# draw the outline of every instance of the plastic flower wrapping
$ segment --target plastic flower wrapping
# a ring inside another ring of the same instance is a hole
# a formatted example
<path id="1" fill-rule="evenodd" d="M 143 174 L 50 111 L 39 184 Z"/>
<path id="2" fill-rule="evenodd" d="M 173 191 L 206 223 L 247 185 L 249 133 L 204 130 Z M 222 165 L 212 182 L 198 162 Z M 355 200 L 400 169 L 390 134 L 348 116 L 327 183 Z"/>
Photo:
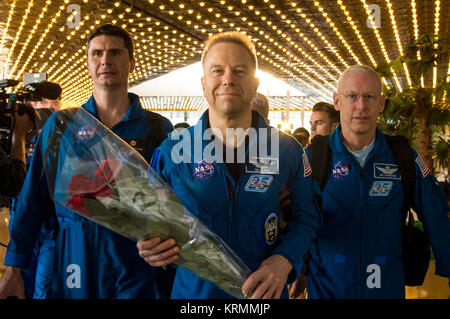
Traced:
<path id="1" fill-rule="evenodd" d="M 190 270 L 202 278 L 210 281 L 232 296 L 239 298 L 245 298 L 241 291 L 242 284 L 251 272 L 245 264 L 226 244 L 222 239 L 213 233 L 199 220 L 184 208 L 171 188 L 163 181 L 138 152 L 117 136 L 83 108 L 65 110 L 57 115 L 54 128 L 49 134 L 48 147 L 43 160 L 50 192 L 55 202 L 107 228 L 133 240 L 144 238 L 159 237 L 163 240 L 173 237 L 181 249 L 177 264 Z"/>

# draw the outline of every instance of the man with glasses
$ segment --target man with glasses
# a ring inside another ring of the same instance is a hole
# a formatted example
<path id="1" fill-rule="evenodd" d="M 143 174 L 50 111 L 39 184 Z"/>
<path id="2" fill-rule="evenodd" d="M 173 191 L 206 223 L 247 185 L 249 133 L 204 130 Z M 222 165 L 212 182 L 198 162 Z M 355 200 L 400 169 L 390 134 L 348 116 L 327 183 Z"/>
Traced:
<path id="1" fill-rule="evenodd" d="M 322 222 L 317 237 L 310 249 L 311 255 L 309 263 L 311 275 L 307 279 L 308 298 L 405 298 L 405 284 L 402 257 L 402 231 L 405 221 L 402 216 L 402 209 L 405 193 L 398 166 L 386 138 L 377 127 L 377 120 L 385 105 L 385 98 L 382 94 L 382 83 L 376 72 L 371 67 L 355 65 L 350 67 L 340 76 L 333 99 L 336 110 L 340 111 L 340 123 L 328 138 L 331 155 L 327 181 L 322 192 Z M 450 221 L 447 217 L 448 207 L 442 190 L 434 177 L 424 163 L 420 155 L 413 150 L 415 175 L 414 184 L 413 208 L 422 222 L 436 258 L 436 275 L 450 277 Z"/>

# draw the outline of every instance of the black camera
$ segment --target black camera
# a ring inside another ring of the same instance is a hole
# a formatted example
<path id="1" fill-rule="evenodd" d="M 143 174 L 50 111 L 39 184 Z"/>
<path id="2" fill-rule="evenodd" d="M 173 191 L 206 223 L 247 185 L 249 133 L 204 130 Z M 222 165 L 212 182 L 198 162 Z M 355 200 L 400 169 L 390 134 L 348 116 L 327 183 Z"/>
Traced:
<path id="1" fill-rule="evenodd" d="M 6 88 L 16 86 L 19 81 L 11 80 L 0 80 L 0 146 L 9 154 L 11 149 L 12 135 L 15 121 L 14 116 L 14 110 L 17 110 L 19 115 L 27 114 L 36 127 L 36 120 L 40 118 L 38 112 L 30 105 L 29 101 L 39 101 L 43 98 L 50 99 L 57 99 L 61 94 L 61 88 L 58 84 L 46 81 L 42 82 L 30 83 L 20 88 L 14 93 L 6 94 Z"/>

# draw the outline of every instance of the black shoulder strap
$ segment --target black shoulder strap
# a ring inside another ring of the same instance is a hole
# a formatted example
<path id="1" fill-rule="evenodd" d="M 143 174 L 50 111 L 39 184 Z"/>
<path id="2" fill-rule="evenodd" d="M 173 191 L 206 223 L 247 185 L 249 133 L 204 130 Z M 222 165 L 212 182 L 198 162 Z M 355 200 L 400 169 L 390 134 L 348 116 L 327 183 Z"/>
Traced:
<path id="1" fill-rule="evenodd" d="M 415 176 L 414 155 L 412 151 L 408 140 L 405 136 L 399 135 L 393 136 L 384 134 L 385 137 L 389 145 L 393 155 L 395 161 L 398 166 L 401 176 L 401 178 L 405 193 L 405 199 L 403 205 L 402 212 L 405 220 L 409 211 L 412 206 L 412 202 L 414 191 L 415 180 Z"/>
<path id="2" fill-rule="evenodd" d="M 148 124 L 148 133 L 144 136 L 138 139 L 123 139 L 144 157 L 146 156 L 148 148 L 149 142 L 153 143 L 152 144 L 153 151 L 161 144 L 168 135 L 165 133 L 163 117 L 156 113 L 152 112 L 148 110 L 145 110 Z"/>
<path id="3" fill-rule="evenodd" d="M 54 187 L 56 179 L 59 156 L 59 150 L 62 137 L 79 108 L 75 107 L 76 108 L 70 108 L 59 111 L 59 115 L 55 118 L 54 131 L 51 137 L 52 141 L 44 152 L 42 163 L 41 174 L 40 178 L 44 178 L 44 171 L 47 175 L 47 183 L 52 183 L 52 187 Z M 44 224 L 47 230 L 50 228 L 50 220 L 55 217 L 56 217 L 54 209 L 55 208 L 44 210 Z M 52 238 L 55 240 L 58 229 L 58 224 L 53 225 L 55 231 Z M 35 198 L 39 195 L 40 182 L 35 190 L 34 196 Z M 53 169 L 45 169 L 51 164 Z"/>
<path id="4" fill-rule="evenodd" d="M 160 114 L 147 110 L 146 109 L 146 114 L 148 122 L 149 129 L 151 133 L 149 137 L 149 138 L 152 143 L 153 149 L 156 149 L 167 137 L 168 136 L 165 131 L 163 118 Z"/>
<path id="5" fill-rule="evenodd" d="M 329 164 L 331 157 L 331 152 L 329 148 L 328 140 L 329 136 L 315 135 L 311 141 L 310 150 L 311 158 L 310 163 L 312 167 L 312 179 L 318 182 L 321 189 L 324 188 L 328 178 L 328 170 Z"/>

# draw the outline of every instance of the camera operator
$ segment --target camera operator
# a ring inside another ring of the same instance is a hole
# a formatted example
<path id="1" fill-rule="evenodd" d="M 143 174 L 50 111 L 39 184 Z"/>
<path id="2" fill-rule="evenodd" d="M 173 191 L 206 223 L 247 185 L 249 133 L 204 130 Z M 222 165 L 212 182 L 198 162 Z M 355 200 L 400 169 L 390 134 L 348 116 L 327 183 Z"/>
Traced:
<path id="1" fill-rule="evenodd" d="M 17 111 L 17 105 L 14 114 L 14 118 L 15 122 L 12 137 L 10 155 L 0 146 L 0 194 L 6 196 L 12 197 L 17 195 L 20 191 L 25 177 L 26 171 L 25 148 L 25 143 L 27 139 L 27 135 L 33 128 L 33 122 L 26 113 L 20 115 Z"/>

